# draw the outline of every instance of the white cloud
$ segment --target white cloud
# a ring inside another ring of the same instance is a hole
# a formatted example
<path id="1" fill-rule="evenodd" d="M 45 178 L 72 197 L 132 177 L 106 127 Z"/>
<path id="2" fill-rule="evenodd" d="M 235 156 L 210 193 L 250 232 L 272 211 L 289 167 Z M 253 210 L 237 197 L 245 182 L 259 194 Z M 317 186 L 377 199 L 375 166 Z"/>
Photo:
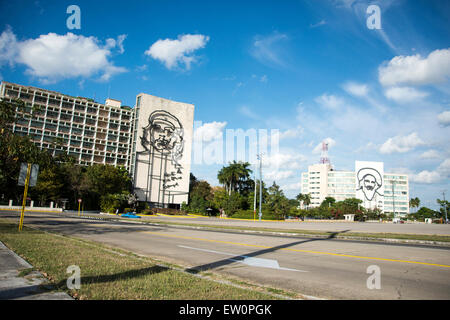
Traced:
<path id="1" fill-rule="evenodd" d="M 222 139 L 223 135 L 223 131 L 225 127 L 227 124 L 227 122 L 219 122 L 213 121 L 215 122 L 205 123 L 194 131 L 194 140 L 197 141 L 209 142 L 218 139 Z"/>
<path id="2" fill-rule="evenodd" d="M 152 44 L 145 54 L 150 56 L 154 59 L 161 61 L 169 70 L 177 67 L 183 63 L 188 71 L 192 63 L 198 59 L 193 55 L 193 52 L 204 47 L 209 40 L 209 36 L 198 34 L 187 34 L 185 35 L 179 35 L 177 40 L 169 39 L 159 40 Z"/>
<path id="3" fill-rule="evenodd" d="M 315 98 L 315 102 L 320 105 L 326 108 L 331 109 L 337 109 L 342 106 L 344 105 L 344 100 L 341 98 L 333 95 L 324 94 L 320 96 Z"/>
<path id="4" fill-rule="evenodd" d="M 450 158 L 448 158 L 441 163 L 437 169 L 437 171 L 441 173 L 445 179 L 446 178 L 450 175 Z"/>
<path id="5" fill-rule="evenodd" d="M 353 82 L 348 82 L 343 85 L 343 89 L 350 94 L 359 97 L 363 97 L 367 96 L 369 90 L 367 85 L 365 84 L 361 84 Z"/>
<path id="6" fill-rule="evenodd" d="M 262 163 L 264 167 L 274 168 L 293 169 L 297 169 L 301 168 L 304 161 L 306 161 L 306 157 L 300 154 L 278 152 L 278 153 L 268 156 L 263 157 Z"/>
<path id="7" fill-rule="evenodd" d="M 392 87 L 385 90 L 385 96 L 389 99 L 393 100 L 399 103 L 407 103 L 416 102 L 428 96 L 428 93 L 423 91 L 418 90 L 410 87 Z"/>
<path id="8" fill-rule="evenodd" d="M 268 82 L 268 78 L 267 75 L 263 75 L 260 79 L 260 82 L 267 83 Z"/>
<path id="9" fill-rule="evenodd" d="M 379 67 L 379 81 L 384 86 L 394 86 L 403 84 L 412 85 L 421 85 L 441 83 L 447 81 L 450 76 L 450 49 L 433 50 L 426 58 L 423 58 L 418 54 L 411 56 L 396 56 L 387 63 Z"/>
<path id="10" fill-rule="evenodd" d="M 413 174 L 409 176 L 409 180 L 412 182 L 429 184 L 438 182 L 442 179 L 439 173 L 435 171 L 431 171 L 425 170 L 417 174 Z"/>
<path id="11" fill-rule="evenodd" d="M 416 132 L 414 132 L 406 136 L 396 136 L 388 139 L 379 149 L 380 153 L 384 154 L 388 154 L 396 152 L 401 153 L 407 152 L 413 149 L 418 146 L 424 145 L 425 144 L 418 136 Z"/>
<path id="12" fill-rule="evenodd" d="M 289 170 L 285 171 L 274 170 L 276 171 L 264 172 L 263 175 L 264 179 L 267 180 L 272 180 L 277 181 L 281 180 L 286 179 L 293 176 L 295 174 L 294 171 Z"/>
<path id="13" fill-rule="evenodd" d="M 123 53 L 123 42 L 125 35 L 119 36 L 118 40 L 110 39 L 106 39 L 106 43 L 103 47 L 97 38 L 93 37 L 86 37 L 69 33 L 65 35 L 60 35 L 53 33 L 42 35 L 35 39 L 30 39 L 23 41 L 18 41 L 10 29 L 6 29 L 0 37 L 0 62 L 8 61 L 10 64 L 19 63 L 27 66 L 26 74 L 38 77 L 42 82 L 54 82 L 60 79 L 82 77 L 89 77 L 95 75 L 100 74 L 100 80 L 108 80 L 112 75 L 127 72 L 126 68 L 114 66 L 108 57 L 112 54 L 111 50 L 117 46 Z"/>
<path id="14" fill-rule="evenodd" d="M 279 139 L 281 140 L 290 138 L 294 138 L 299 136 L 303 133 L 304 129 L 300 126 L 297 126 L 297 127 L 290 129 L 288 129 L 279 133 Z"/>
<path id="15" fill-rule="evenodd" d="M 262 63 L 268 65 L 284 66 L 285 62 L 282 57 L 284 50 L 281 45 L 282 41 L 289 39 L 286 34 L 282 34 L 275 32 L 270 35 L 262 37 L 260 36 L 255 37 L 252 48 L 251 48 L 250 52 L 252 56 Z"/>
<path id="16" fill-rule="evenodd" d="M 239 108 L 239 112 L 244 115 L 251 119 L 256 120 L 260 119 L 261 118 L 248 107 L 247 106 L 243 106 Z"/>
<path id="17" fill-rule="evenodd" d="M 440 164 L 436 170 L 432 171 L 425 170 L 420 172 L 417 174 L 410 175 L 410 181 L 418 183 L 430 184 L 448 180 L 450 177 L 450 158 L 445 160 Z"/>
<path id="18" fill-rule="evenodd" d="M 310 28 L 315 28 L 326 24 L 327 22 L 324 20 L 323 20 L 319 21 L 320 22 L 314 24 L 310 24 Z"/>
<path id="19" fill-rule="evenodd" d="M 444 126 L 450 126 L 450 111 L 445 111 L 441 113 L 440 113 L 437 118 L 439 123 Z"/>
<path id="20" fill-rule="evenodd" d="M 329 137 L 325 139 L 322 141 L 328 143 L 328 148 L 330 148 L 336 145 L 336 141 L 333 139 Z M 322 149 L 322 142 L 318 143 L 312 152 L 313 154 L 317 154 L 321 153 Z"/>
<path id="21" fill-rule="evenodd" d="M 431 150 L 433 149 L 423 152 L 419 157 L 419 158 L 424 159 L 432 159 L 439 158 L 440 156 L 440 154 L 435 150 Z"/>
<path id="22" fill-rule="evenodd" d="M 297 182 L 299 183 L 295 183 L 284 185 L 280 188 L 285 191 L 290 190 L 298 190 L 299 193 L 301 189 L 301 182 Z"/>
<path id="23" fill-rule="evenodd" d="M 0 66 L 1 66 L 6 63 L 7 63 L 12 66 L 14 63 L 14 59 L 17 53 L 18 49 L 18 45 L 17 40 L 15 35 L 12 31 L 10 27 L 8 27 L 0 36 Z"/>

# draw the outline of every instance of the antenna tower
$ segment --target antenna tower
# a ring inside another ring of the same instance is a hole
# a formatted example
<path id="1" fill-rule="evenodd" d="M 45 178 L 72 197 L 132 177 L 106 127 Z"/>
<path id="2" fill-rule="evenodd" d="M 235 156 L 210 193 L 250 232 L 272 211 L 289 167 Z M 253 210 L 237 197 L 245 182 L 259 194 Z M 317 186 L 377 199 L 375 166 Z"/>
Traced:
<path id="1" fill-rule="evenodd" d="M 324 141 L 322 143 L 322 151 L 320 161 L 321 164 L 330 164 L 330 161 L 328 155 L 328 143 Z"/>

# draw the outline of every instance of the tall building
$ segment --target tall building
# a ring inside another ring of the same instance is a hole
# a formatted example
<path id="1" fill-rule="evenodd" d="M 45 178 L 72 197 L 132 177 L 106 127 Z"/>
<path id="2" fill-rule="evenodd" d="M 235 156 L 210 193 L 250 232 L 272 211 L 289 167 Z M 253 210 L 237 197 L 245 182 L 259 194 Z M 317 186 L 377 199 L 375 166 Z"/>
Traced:
<path id="1" fill-rule="evenodd" d="M 375 162 L 355 161 L 355 171 L 341 171 L 333 170 L 332 166 L 328 163 L 315 164 L 308 167 L 308 172 L 301 173 L 301 191 L 302 193 L 311 195 L 311 203 L 310 207 L 318 207 L 326 197 L 332 197 L 339 201 L 349 198 L 357 198 L 362 200 L 362 205 L 366 208 L 379 208 L 385 213 L 395 213 L 403 216 L 409 213 L 409 189 L 408 176 L 404 174 L 390 173 L 384 173 L 384 162 Z"/>
<path id="2" fill-rule="evenodd" d="M 106 164 L 125 167 L 129 171 L 133 181 L 134 191 L 140 201 L 148 202 L 151 206 L 164 207 L 179 207 L 183 201 L 188 201 L 189 181 L 194 105 L 169 100 L 141 93 L 137 96 L 135 108 L 120 105 L 121 101 L 107 98 L 105 104 L 97 103 L 91 99 L 73 96 L 34 87 L 15 84 L 2 81 L 0 88 L 0 98 L 10 101 L 20 99 L 25 102 L 26 112 L 32 114 L 30 119 L 21 119 L 12 125 L 12 129 L 15 134 L 30 136 L 33 142 L 42 149 L 49 149 L 54 155 L 66 153 L 76 158 L 81 165 Z"/>
<path id="3" fill-rule="evenodd" d="M 139 199 L 154 204 L 160 204 L 171 207 L 181 205 L 183 201 L 187 203 L 188 199 L 192 139 L 193 131 L 193 121 L 194 105 L 185 103 L 177 102 L 141 93 L 137 97 L 136 101 L 132 147 L 132 166 L 131 171 L 134 178 L 135 191 Z"/>
<path id="4" fill-rule="evenodd" d="M 21 119 L 13 124 L 13 132 L 19 135 L 28 135 L 38 147 L 52 150 L 53 154 L 67 153 L 77 159 L 81 165 L 101 164 L 108 164 L 116 166 L 123 166 L 128 169 L 131 163 L 131 159 L 129 149 L 131 141 L 133 110 L 129 107 L 122 106 L 120 101 L 109 99 L 103 104 L 95 102 L 91 99 L 66 95 L 57 92 L 5 82 L 3 81 L 0 87 L 0 97 L 7 100 L 20 99 L 24 101 L 26 106 L 26 112 L 31 113 L 31 119 Z"/>

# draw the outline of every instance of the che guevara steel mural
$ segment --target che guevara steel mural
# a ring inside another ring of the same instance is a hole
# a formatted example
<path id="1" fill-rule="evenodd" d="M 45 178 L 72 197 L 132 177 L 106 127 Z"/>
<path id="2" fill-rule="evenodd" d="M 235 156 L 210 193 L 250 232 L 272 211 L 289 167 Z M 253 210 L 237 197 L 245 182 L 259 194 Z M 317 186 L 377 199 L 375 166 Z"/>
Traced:
<path id="1" fill-rule="evenodd" d="M 167 173 L 165 168 L 164 173 L 160 172 L 161 176 L 163 173 L 163 189 L 168 189 L 177 187 L 179 185 L 177 181 L 182 179 L 182 166 L 179 162 L 183 156 L 184 146 L 184 129 L 179 119 L 170 113 L 164 110 L 156 110 L 150 114 L 147 126 L 143 127 L 143 133 L 140 140 L 142 146 L 149 154 L 154 153 L 158 154 L 161 159 L 167 160 L 169 157 L 172 167 Z"/>

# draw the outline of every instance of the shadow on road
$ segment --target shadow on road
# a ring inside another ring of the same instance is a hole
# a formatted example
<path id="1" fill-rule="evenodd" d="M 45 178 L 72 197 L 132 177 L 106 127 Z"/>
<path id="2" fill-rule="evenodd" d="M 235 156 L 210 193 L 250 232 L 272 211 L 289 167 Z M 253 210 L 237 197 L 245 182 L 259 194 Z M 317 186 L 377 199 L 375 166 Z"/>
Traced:
<path id="1" fill-rule="evenodd" d="M 108 219 L 102 220 L 75 217 L 71 216 L 59 216 L 41 215 L 44 219 L 40 220 L 38 215 L 33 213 L 28 215 L 25 211 L 24 224 L 25 228 L 28 224 L 39 228 L 41 230 L 51 231 L 61 233 L 68 235 L 93 235 L 111 233 L 131 233 L 143 231 L 148 231 L 150 226 L 152 231 L 160 231 L 165 230 L 164 227 L 158 227 L 146 225 L 139 225 L 125 220 L 117 221 Z M 17 224 L 20 214 L 16 213 L 1 213 L 0 218 L 7 218 L 12 219 L 17 218 Z M 10 222 L 14 222 L 11 219 Z"/>
<path id="2" fill-rule="evenodd" d="M 350 231 L 351 230 L 343 230 L 345 231 L 334 232 L 330 234 L 327 238 L 317 238 L 299 241 L 294 242 L 260 250 L 251 253 L 245 254 L 245 258 L 246 257 L 254 257 L 268 253 L 277 251 L 277 250 L 294 246 L 300 244 L 316 241 L 320 241 L 327 240 L 335 238 L 338 234 L 343 233 Z M 215 262 L 197 266 L 186 269 L 187 272 L 194 273 L 202 272 L 203 271 L 220 267 L 236 262 L 236 260 L 244 260 L 244 254 L 236 256 L 220 260 Z"/>
<path id="3" fill-rule="evenodd" d="M 162 266 L 153 266 L 149 267 L 140 269 L 130 270 L 114 274 L 109 275 L 87 276 L 81 277 L 80 280 L 81 285 L 111 282 L 120 281 L 147 276 L 170 270 L 170 268 Z M 67 289 L 67 279 L 65 279 L 56 284 L 56 287 L 60 289 Z"/>

